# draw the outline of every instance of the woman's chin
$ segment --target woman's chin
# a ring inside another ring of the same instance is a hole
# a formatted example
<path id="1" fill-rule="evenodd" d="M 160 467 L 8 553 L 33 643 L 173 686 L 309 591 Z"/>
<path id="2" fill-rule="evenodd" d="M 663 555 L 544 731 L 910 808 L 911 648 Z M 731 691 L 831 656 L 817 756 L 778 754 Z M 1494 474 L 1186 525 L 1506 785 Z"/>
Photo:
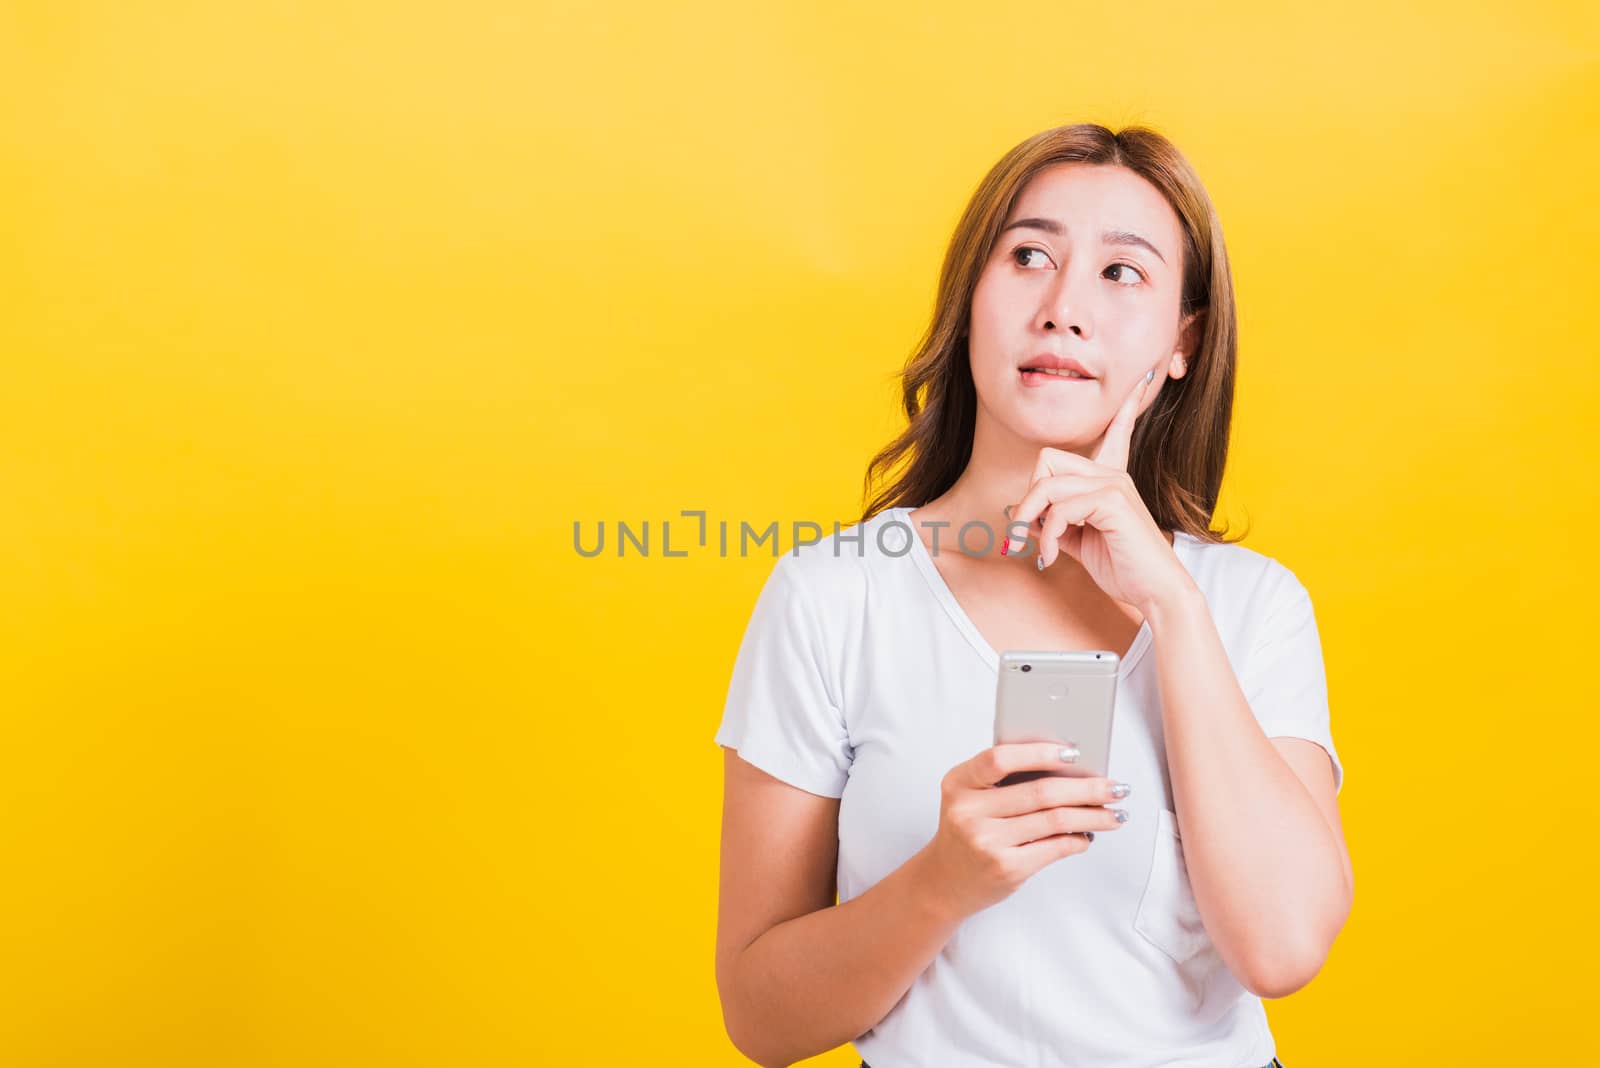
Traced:
<path id="1" fill-rule="evenodd" d="M 1054 410 L 1032 406 L 986 406 L 980 398 L 976 442 L 981 444 L 987 438 L 1020 440 L 1036 450 L 1045 447 L 1076 450 L 1092 445 L 1103 429 L 1103 425 L 1095 428 L 1091 411 L 1063 412 L 1058 405 Z"/>
<path id="2" fill-rule="evenodd" d="M 1050 447 L 1074 451 L 1093 444 L 1094 436 L 1077 424 L 1025 424 L 1017 428 L 1017 436 L 1036 448 Z"/>

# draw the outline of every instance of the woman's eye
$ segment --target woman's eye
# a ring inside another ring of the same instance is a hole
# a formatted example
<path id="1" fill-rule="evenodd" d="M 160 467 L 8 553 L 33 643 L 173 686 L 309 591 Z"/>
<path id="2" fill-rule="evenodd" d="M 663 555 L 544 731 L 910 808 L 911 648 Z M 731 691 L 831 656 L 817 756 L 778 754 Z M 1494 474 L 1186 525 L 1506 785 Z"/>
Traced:
<path id="1" fill-rule="evenodd" d="M 1024 246 L 1013 250 L 1011 254 L 1013 261 L 1019 266 L 1026 267 L 1030 266 L 1029 256 L 1036 253 L 1041 259 L 1043 264 L 1051 263 L 1048 257 L 1042 249 Z M 1131 286 L 1146 281 L 1143 273 L 1131 265 L 1123 263 L 1117 263 L 1109 266 L 1106 271 L 1124 271 L 1131 272 L 1137 281 L 1120 281 L 1120 284 Z"/>
<path id="2" fill-rule="evenodd" d="M 1106 270 L 1111 271 L 1120 269 L 1132 272 L 1137 276 L 1140 281 L 1144 281 L 1144 276 L 1135 268 L 1130 265 L 1121 263 L 1117 263 L 1109 266 Z M 1138 284 L 1131 282 L 1124 282 L 1125 285 L 1133 285 Z"/>

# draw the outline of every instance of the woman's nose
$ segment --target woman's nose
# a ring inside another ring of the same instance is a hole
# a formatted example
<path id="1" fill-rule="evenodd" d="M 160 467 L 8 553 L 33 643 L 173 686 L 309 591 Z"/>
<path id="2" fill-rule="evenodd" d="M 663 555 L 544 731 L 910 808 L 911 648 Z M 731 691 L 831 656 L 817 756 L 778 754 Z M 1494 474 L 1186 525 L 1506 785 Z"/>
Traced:
<path id="1" fill-rule="evenodd" d="M 1057 282 L 1049 291 L 1044 304 L 1040 310 L 1038 326 L 1045 331 L 1070 330 L 1081 338 L 1092 335 L 1092 318 L 1090 314 L 1087 294 L 1079 281 L 1073 278 L 1071 270 L 1063 270 Z"/>

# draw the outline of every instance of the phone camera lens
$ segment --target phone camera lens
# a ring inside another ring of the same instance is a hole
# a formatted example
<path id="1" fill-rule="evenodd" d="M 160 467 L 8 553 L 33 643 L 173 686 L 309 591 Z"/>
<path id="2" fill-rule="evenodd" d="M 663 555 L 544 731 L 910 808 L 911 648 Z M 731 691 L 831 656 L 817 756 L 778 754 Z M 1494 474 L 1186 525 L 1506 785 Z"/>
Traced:
<path id="1" fill-rule="evenodd" d="M 1028 672 L 1031 671 L 1031 665 L 1027 664 L 1023 664 L 1020 669 L 1024 672 Z"/>

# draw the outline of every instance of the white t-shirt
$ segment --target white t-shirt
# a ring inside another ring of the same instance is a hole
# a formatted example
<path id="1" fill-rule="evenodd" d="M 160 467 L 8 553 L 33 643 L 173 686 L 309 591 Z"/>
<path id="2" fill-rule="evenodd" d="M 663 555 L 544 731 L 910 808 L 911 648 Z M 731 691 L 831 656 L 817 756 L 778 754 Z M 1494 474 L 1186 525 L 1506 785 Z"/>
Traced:
<path id="1" fill-rule="evenodd" d="M 1202 924 L 1186 874 L 1168 774 L 1151 629 L 1145 623 L 1120 664 L 1108 775 L 1131 784 L 1126 825 L 1098 835 L 1087 852 L 1046 865 L 1006 899 L 968 917 L 886 1017 L 853 1044 L 872 1068 L 999 1066 L 1127 1068 L 1247 1068 L 1270 1062 L 1276 1050 L 1262 1003 L 1228 972 Z M 941 779 L 950 768 L 992 745 L 998 657 L 956 601 L 907 515 L 911 509 L 898 507 L 778 558 L 756 602 L 737 655 L 717 741 L 777 778 L 814 794 L 840 798 L 837 891 L 841 904 L 861 894 L 929 843 L 938 826 Z M 1340 788 L 1344 773 L 1333 744 L 1319 636 L 1308 592 L 1287 567 L 1241 545 L 1215 544 L 1178 532 L 1173 548 L 1203 593 L 1253 714 L 1267 735 L 1308 738 L 1328 750 Z"/>

